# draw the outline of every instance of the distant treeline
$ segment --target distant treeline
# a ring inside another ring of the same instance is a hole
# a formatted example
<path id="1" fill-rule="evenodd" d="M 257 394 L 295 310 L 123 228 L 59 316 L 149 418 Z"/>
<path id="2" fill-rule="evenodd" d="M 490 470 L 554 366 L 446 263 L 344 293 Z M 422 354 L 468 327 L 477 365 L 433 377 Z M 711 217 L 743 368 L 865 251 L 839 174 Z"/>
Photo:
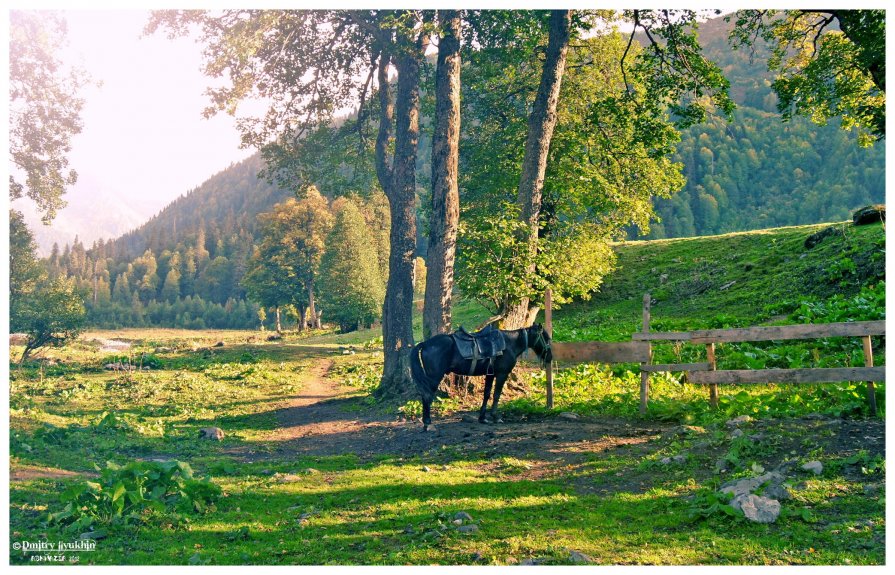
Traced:
<path id="1" fill-rule="evenodd" d="M 672 198 L 654 200 L 661 221 L 652 224 L 650 238 L 685 237 L 846 219 L 856 207 L 885 200 L 885 141 L 870 148 L 859 148 L 856 137 L 834 125 L 819 127 L 800 117 L 784 124 L 776 112 L 776 100 L 759 56 L 753 64 L 748 54 L 731 50 L 726 43 L 727 26 L 720 18 L 701 27 L 701 40 L 709 57 L 718 62 L 731 82 L 731 93 L 739 106 L 733 123 L 716 116 L 683 132 L 674 160 L 680 163 L 688 184 Z M 296 194 L 270 184 L 257 176 L 264 167 L 260 156 L 256 155 L 221 172 L 177 200 L 139 228 L 113 241 L 98 241 L 88 249 L 77 240 L 72 246 L 55 247 L 48 262 L 52 272 L 75 278 L 88 306 L 88 323 L 100 327 L 161 326 L 192 328 L 251 328 L 259 326 L 258 305 L 248 301 L 243 280 L 261 236 L 257 216 Z M 428 206 L 426 184 L 429 179 L 429 122 L 423 120 L 418 170 L 420 241 L 425 233 Z M 324 180 L 315 184 L 330 201 L 335 194 Z"/>

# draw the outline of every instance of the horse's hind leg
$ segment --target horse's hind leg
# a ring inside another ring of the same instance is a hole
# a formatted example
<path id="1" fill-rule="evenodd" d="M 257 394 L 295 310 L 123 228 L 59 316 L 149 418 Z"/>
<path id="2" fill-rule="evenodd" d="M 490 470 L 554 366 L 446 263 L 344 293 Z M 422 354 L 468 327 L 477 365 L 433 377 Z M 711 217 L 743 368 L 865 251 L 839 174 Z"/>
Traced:
<path id="1" fill-rule="evenodd" d="M 485 375 L 485 385 L 483 401 L 480 410 L 479 417 L 478 419 L 480 423 L 486 423 L 486 418 L 485 420 L 487 406 L 489 397 L 491 393 L 493 381 L 494 381 L 494 375 Z"/>
<path id="2" fill-rule="evenodd" d="M 492 419 L 495 423 L 502 423 L 503 421 L 498 412 L 498 405 L 502 390 L 509 374 L 499 374 L 496 379 L 496 383 L 493 400 L 491 413 Z"/>
<path id="3" fill-rule="evenodd" d="M 422 401 L 422 407 L 423 431 L 426 432 L 431 424 L 431 408 L 432 400 L 426 400 L 425 397 Z"/>

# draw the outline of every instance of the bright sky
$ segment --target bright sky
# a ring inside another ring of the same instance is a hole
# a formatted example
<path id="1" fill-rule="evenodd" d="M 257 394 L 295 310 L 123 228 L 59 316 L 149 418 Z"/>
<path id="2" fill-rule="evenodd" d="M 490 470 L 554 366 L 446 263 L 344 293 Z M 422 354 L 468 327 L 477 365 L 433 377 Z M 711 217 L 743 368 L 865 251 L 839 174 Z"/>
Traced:
<path id="1" fill-rule="evenodd" d="M 150 12 L 138 10 L 70 10 L 63 12 L 69 24 L 69 59 L 85 68 L 92 77 L 103 85 L 85 90 L 86 104 L 83 113 L 83 131 L 73 141 L 71 164 L 78 170 L 82 184 L 96 187 L 132 201 L 138 206 L 151 206 L 154 212 L 231 163 L 247 157 L 252 151 L 239 149 L 239 137 L 231 117 L 223 115 L 206 120 L 201 115 L 208 101 L 204 93 L 208 80 L 201 72 L 200 46 L 187 39 L 169 40 L 163 34 L 141 37 Z"/>

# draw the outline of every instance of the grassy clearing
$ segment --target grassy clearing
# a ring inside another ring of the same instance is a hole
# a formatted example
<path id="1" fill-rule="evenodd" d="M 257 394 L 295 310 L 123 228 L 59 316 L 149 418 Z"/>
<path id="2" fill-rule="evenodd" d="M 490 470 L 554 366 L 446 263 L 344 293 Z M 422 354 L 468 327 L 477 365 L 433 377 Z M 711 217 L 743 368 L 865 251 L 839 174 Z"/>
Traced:
<path id="1" fill-rule="evenodd" d="M 178 502 L 92 527 L 105 533 L 94 551 L 77 555 L 83 564 L 416 564 L 570 564 L 580 552 L 599 564 L 882 565 L 885 560 L 885 488 L 884 421 L 866 419 L 861 384 L 820 385 L 796 390 L 771 386 L 722 390 L 720 411 L 709 410 L 705 391 L 680 383 L 680 374 L 656 375 L 648 418 L 637 415 L 637 374 L 632 366 L 584 366 L 560 371 L 556 386 L 557 411 L 575 411 L 587 421 L 619 420 L 604 436 L 581 441 L 550 432 L 534 438 L 521 420 L 551 422 L 543 401 L 543 372 L 523 369 L 518 385 L 527 391 L 506 403 L 508 425 L 520 431 L 515 452 L 471 443 L 432 441 L 428 447 L 408 454 L 382 444 L 378 456 L 362 458 L 350 451 L 315 457 L 282 453 L 270 438 L 278 428 L 277 411 L 304 386 L 322 360 L 333 363 L 329 375 L 353 392 L 340 405 L 346 421 L 384 413 L 397 418 L 399 406 L 378 404 L 369 395 L 382 364 L 374 330 L 346 335 L 320 334 L 269 341 L 260 333 L 169 330 L 126 330 L 86 334 L 81 340 L 20 367 L 10 365 L 11 541 L 70 540 L 90 528 L 47 520 L 65 508 L 60 494 L 87 481 L 98 481 L 95 465 L 178 460 L 221 488 L 221 495 L 193 509 Z M 879 226 L 850 229 L 847 235 L 830 237 L 809 252 L 800 247 L 805 235 L 823 226 L 712 238 L 631 244 L 619 248 L 620 269 L 592 301 L 564 307 L 555 318 L 558 339 L 625 340 L 637 327 L 643 290 L 660 299 L 653 309 L 657 329 L 712 327 L 769 322 L 834 321 L 885 312 L 880 289 L 861 294 L 859 283 L 871 285 L 883 234 Z M 788 483 L 792 496 L 776 523 L 763 525 L 727 515 L 716 491 L 722 483 L 787 463 L 794 464 Z M 827 341 L 786 346 L 724 347 L 718 357 L 733 366 L 752 361 L 771 366 L 856 362 L 851 342 Z M 752 440 L 732 437 L 724 420 L 745 413 L 756 419 L 744 429 Z M 473 328 L 487 312 L 466 302 L 458 307 L 458 323 Z M 228 434 L 221 443 L 198 439 L 199 428 L 218 425 Z M 128 340 L 130 350 L 103 353 L 99 339 Z M 628 424 L 662 426 L 669 432 L 631 435 Z M 800 471 L 797 466 L 815 458 L 825 465 L 820 476 Z M 138 366 L 138 371 L 107 371 L 102 366 L 113 361 Z M 658 349 L 669 358 L 690 358 L 690 350 Z M 31 556 L 11 549 L 11 564 L 31 563 Z M 454 399 L 438 417 L 462 406 Z"/>

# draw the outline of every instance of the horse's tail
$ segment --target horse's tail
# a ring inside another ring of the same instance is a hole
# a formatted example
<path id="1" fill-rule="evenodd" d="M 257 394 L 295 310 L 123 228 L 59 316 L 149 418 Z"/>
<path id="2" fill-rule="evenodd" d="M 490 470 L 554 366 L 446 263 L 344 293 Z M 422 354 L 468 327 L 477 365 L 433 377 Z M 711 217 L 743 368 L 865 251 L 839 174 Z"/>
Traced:
<path id="1" fill-rule="evenodd" d="M 428 375 L 426 371 L 422 356 L 423 350 L 421 343 L 414 346 L 411 351 L 410 363 L 412 378 L 424 401 L 430 402 L 434 400 L 435 393 L 440 383 L 440 379 L 436 379 Z"/>

